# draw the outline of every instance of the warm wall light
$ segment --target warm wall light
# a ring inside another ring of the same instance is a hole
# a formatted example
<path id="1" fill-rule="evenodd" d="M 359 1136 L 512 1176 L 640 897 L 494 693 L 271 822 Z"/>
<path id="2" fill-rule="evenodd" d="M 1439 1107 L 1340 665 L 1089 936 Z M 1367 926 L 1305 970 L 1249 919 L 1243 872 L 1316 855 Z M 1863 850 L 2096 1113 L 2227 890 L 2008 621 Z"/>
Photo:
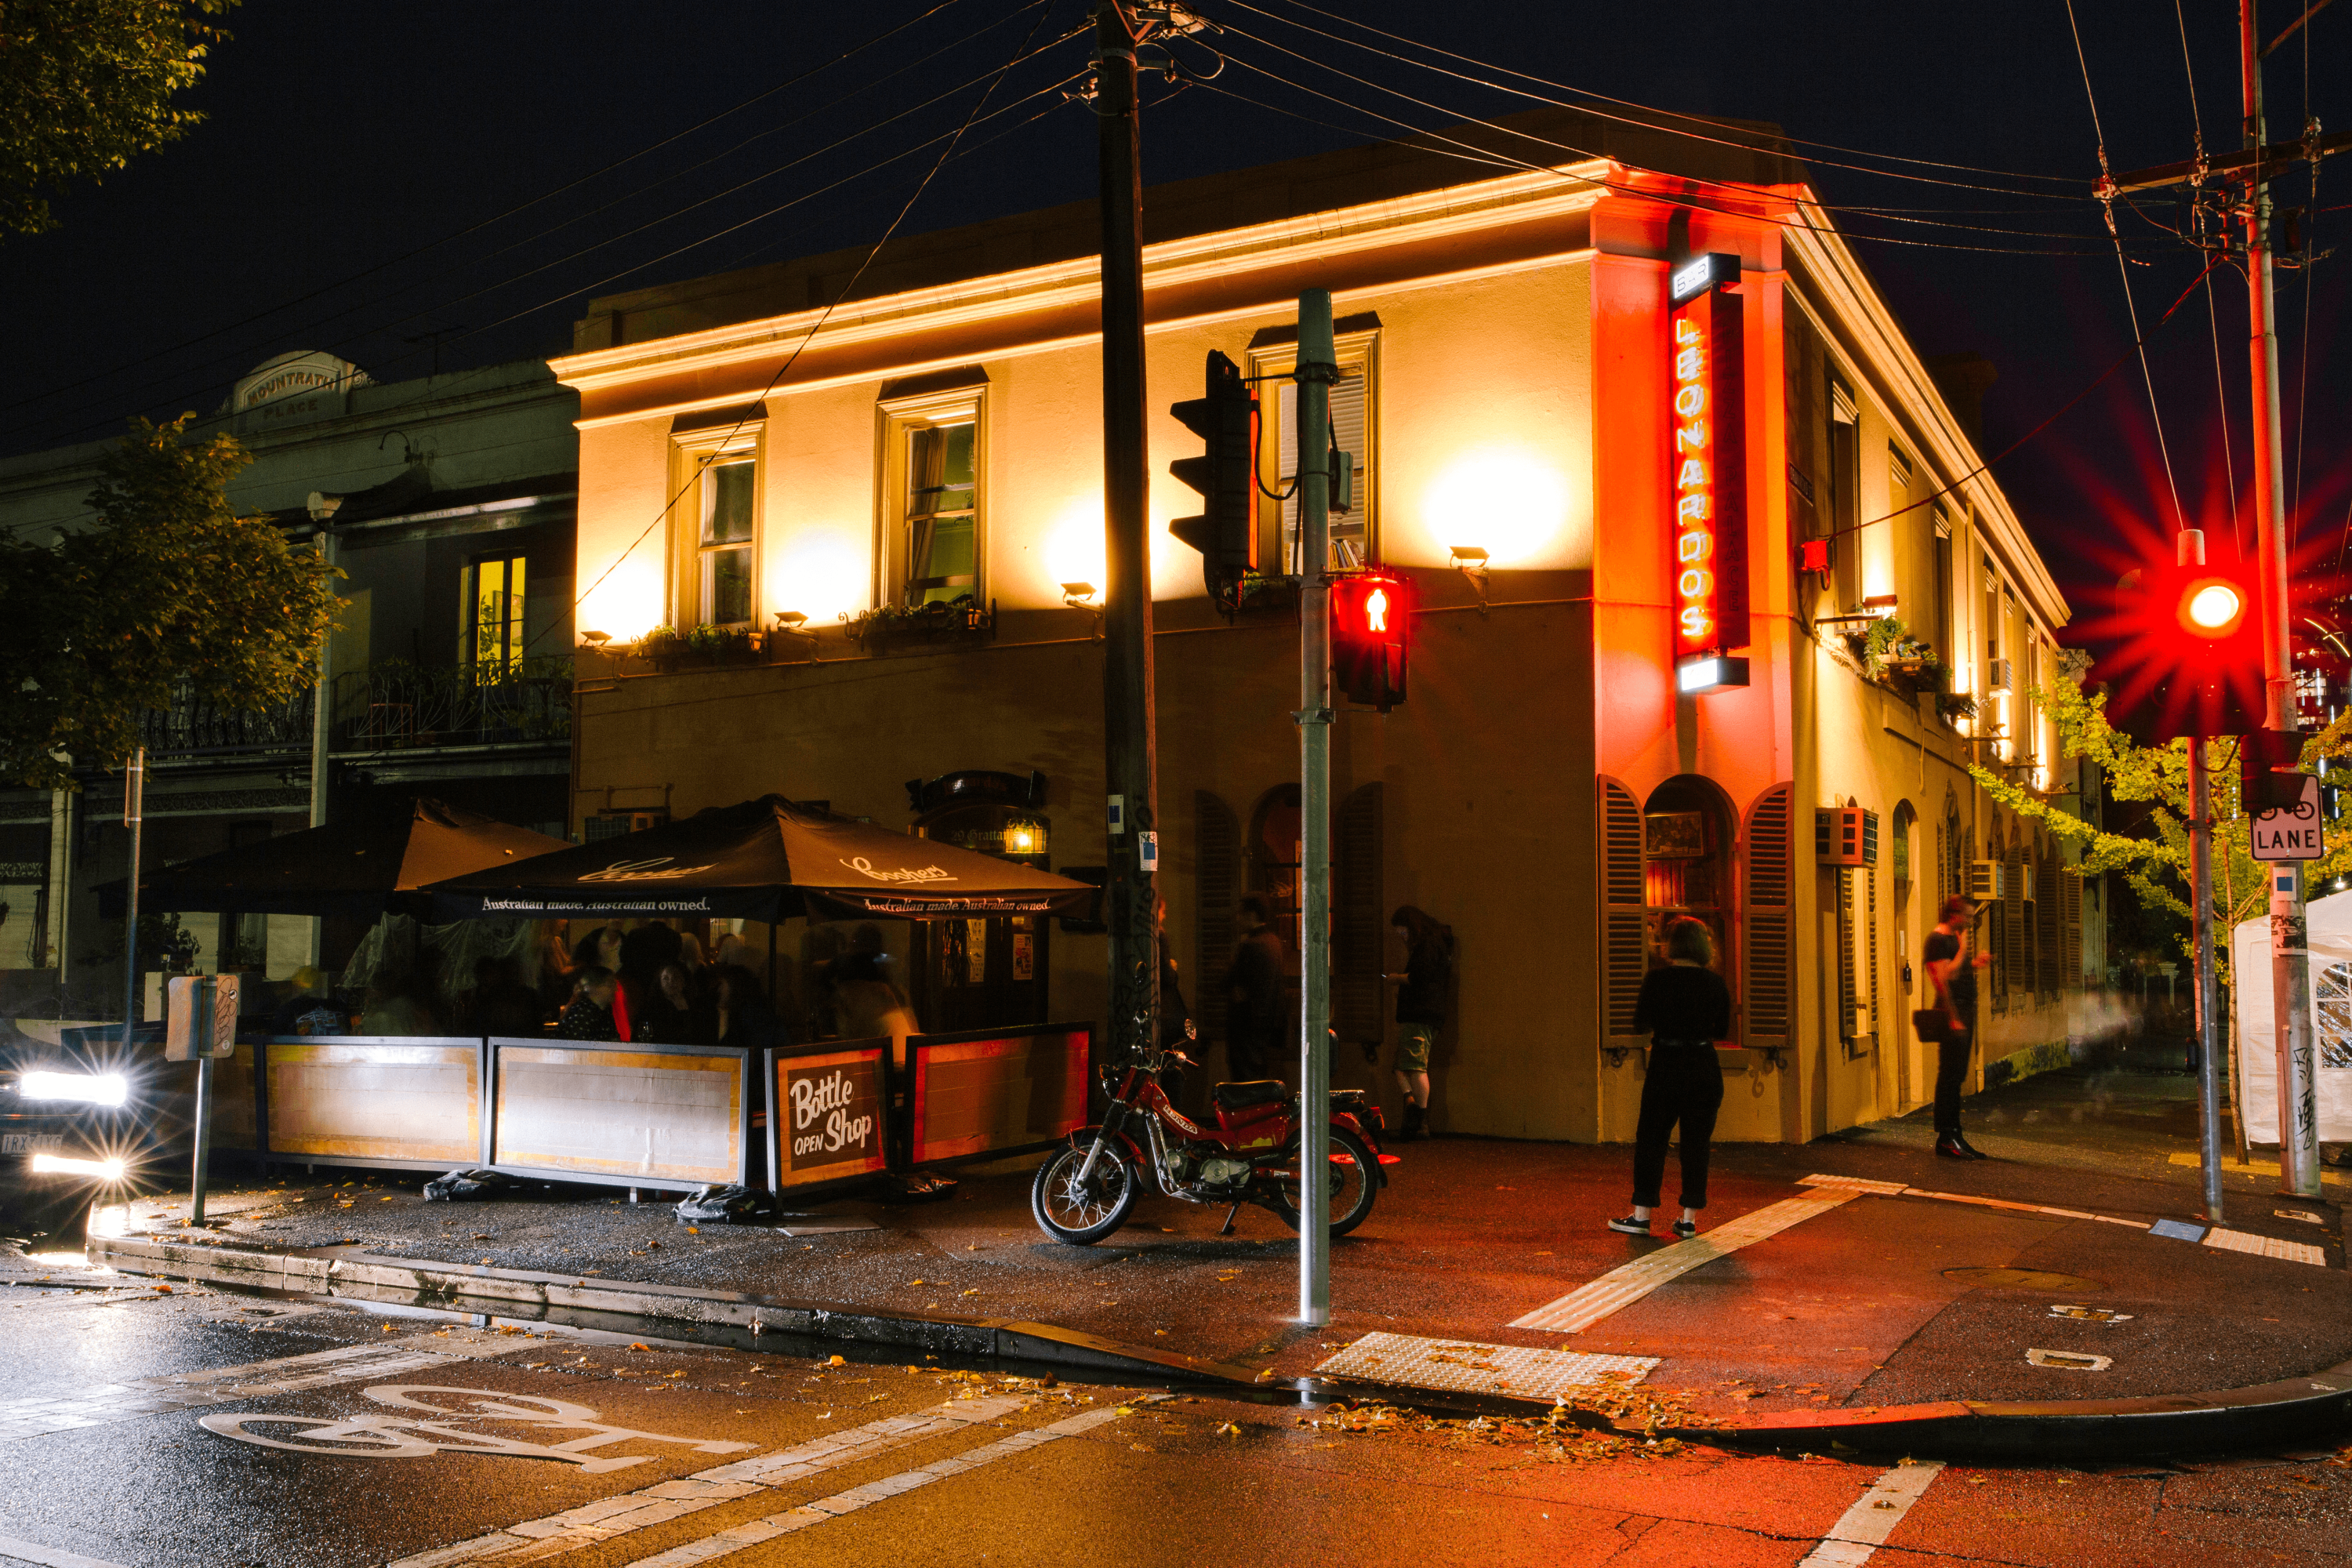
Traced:
<path id="1" fill-rule="evenodd" d="M 775 618 L 780 627 L 786 630 L 796 630 L 805 624 L 808 617 L 803 612 L 787 610 L 775 612 Z"/>
<path id="2" fill-rule="evenodd" d="M 610 640 L 610 634 L 600 630 L 588 630 L 581 633 L 581 641 L 584 644 L 601 650 Z"/>
<path id="3" fill-rule="evenodd" d="M 1895 593 L 1865 596 L 1862 602 L 1863 609 L 1878 611 L 1885 615 L 1891 616 L 1899 608 L 1899 597 Z"/>
<path id="4" fill-rule="evenodd" d="M 1063 602 L 1066 606 L 1075 608 L 1092 608 L 1097 590 L 1092 584 L 1085 582 L 1066 582 L 1060 584 L 1063 595 Z"/>
<path id="5" fill-rule="evenodd" d="M 1475 546 L 1455 545 L 1450 547 L 1449 563 L 1463 574 L 1476 594 L 1479 612 L 1483 617 L 1488 612 L 1489 552 L 1486 549 Z"/>
<path id="6" fill-rule="evenodd" d="M 1460 555 L 1455 541 L 1474 541 L 1475 549 L 1509 567 L 1548 564 L 1568 526 L 1568 486 L 1558 469 L 1533 454 L 1512 447 L 1488 447 L 1464 454 L 1437 475 L 1423 493 L 1422 512 L 1432 543 L 1444 542 Z"/>

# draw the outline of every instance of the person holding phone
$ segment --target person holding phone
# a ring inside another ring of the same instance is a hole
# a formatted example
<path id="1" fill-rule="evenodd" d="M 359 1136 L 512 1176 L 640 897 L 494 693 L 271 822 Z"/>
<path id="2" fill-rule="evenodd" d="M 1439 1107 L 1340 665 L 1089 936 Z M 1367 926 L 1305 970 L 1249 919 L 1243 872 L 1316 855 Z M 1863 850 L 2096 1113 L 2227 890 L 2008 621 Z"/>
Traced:
<path id="1" fill-rule="evenodd" d="M 1965 946 L 1977 912 L 1973 900 L 1957 894 L 1943 901 L 1938 922 L 1921 950 L 1926 969 L 1947 1018 L 1938 1044 L 1938 1065 L 1934 1102 L 1937 1153 L 1941 1157 L 1969 1160 L 1989 1158 L 1968 1142 L 1960 1127 L 1959 1093 L 1974 1049 L 1977 1009 L 1977 969 L 1991 964 L 1990 953 L 1968 954 Z"/>

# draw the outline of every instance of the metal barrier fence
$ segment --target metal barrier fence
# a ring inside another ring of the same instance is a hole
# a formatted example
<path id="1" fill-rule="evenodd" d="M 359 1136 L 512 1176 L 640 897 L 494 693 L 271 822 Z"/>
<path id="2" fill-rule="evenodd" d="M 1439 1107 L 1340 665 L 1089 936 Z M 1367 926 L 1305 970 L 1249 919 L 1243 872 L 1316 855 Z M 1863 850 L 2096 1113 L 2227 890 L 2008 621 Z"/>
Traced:
<path id="1" fill-rule="evenodd" d="M 1066 1025 L 910 1037 L 901 1063 L 888 1037 L 778 1047 L 694 1047 L 513 1037 L 279 1037 L 246 1040 L 216 1069 L 213 1147 L 284 1163 L 438 1171 L 474 1167 L 556 1181 L 661 1188 L 740 1184 L 802 1194 L 886 1171 L 1017 1152 L 1050 1144 L 1086 1124 L 1091 1074 L 1091 1025 Z"/>

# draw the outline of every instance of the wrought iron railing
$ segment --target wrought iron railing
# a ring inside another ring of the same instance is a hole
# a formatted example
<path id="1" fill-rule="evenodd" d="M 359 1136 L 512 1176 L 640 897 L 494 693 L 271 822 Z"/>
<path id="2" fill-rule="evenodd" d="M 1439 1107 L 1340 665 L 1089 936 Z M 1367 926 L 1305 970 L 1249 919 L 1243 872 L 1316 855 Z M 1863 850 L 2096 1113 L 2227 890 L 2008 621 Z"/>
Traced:
<path id="1" fill-rule="evenodd" d="M 431 668 L 395 661 L 339 675 L 334 681 L 333 744 L 337 751 L 377 751 L 460 745 L 530 743 L 569 740 L 572 731 L 572 672 L 569 659 L 530 659 L 510 669 L 493 670 L 476 666 Z"/>
<path id="2" fill-rule="evenodd" d="M 313 689 L 306 687 L 289 701 L 257 711 L 238 711 L 198 700 L 184 689 L 167 710 L 146 711 L 141 719 L 141 737 L 152 756 L 177 753 L 308 752 L 313 741 Z"/>

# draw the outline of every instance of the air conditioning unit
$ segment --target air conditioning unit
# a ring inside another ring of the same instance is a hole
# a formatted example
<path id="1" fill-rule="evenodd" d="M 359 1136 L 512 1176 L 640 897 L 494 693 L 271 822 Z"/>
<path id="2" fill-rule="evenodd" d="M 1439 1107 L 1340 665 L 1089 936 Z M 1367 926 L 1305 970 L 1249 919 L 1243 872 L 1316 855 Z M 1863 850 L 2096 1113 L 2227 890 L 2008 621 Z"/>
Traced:
<path id="1" fill-rule="evenodd" d="M 2005 692 L 2012 689 L 2011 660 L 2004 658 L 1992 658 L 1988 661 L 1988 691 Z"/>
<path id="2" fill-rule="evenodd" d="M 1878 863 L 1879 819 L 1875 812 L 1857 807 L 1833 807 L 1816 809 L 1816 847 L 1818 862 L 1826 865 L 1872 867 Z"/>
<path id="3" fill-rule="evenodd" d="M 2006 861 L 1979 859 L 1969 862 L 1969 898 L 1979 903 L 2009 899 L 2014 890 L 2012 879 L 2015 869 Z"/>
<path id="4" fill-rule="evenodd" d="M 668 824 L 669 818 L 667 811 L 604 811 L 591 816 L 584 821 L 583 842 L 593 843 L 616 838 Z"/>

